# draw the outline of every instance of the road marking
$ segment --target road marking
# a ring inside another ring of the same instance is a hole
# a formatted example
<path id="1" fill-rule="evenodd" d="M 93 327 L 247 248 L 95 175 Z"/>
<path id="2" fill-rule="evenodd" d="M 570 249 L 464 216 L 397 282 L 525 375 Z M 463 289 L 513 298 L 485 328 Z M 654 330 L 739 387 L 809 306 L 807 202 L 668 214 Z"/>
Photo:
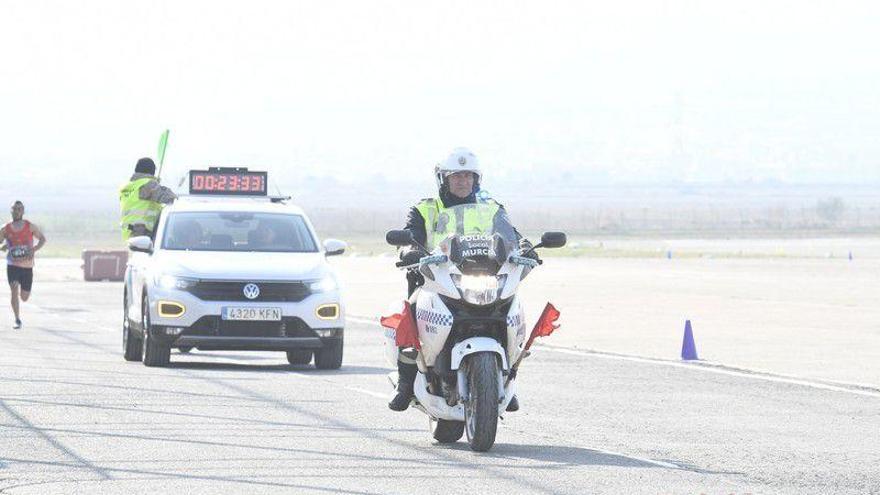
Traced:
<path id="1" fill-rule="evenodd" d="M 386 399 L 390 396 L 386 393 L 381 393 L 361 388 L 336 384 L 330 380 L 323 380 L 334 385 L 339 388 L 360 393 L 381 399 Z M 379 323 L 376 321 L 364 318 L 350 317 L 346 318 L 361 323 Z M 67 317 L 63 319 L 84 323 L 88 323 L 87 320 L 75 317 Z M 92 325 L 93 328 L 111 331 L 116 330 L 111 328 L 97 325 Z M 227 358 L 223 356 L 213 356 L 222 360 L 236 361 L 232 358 Z M 53 313 L 46 313 L 50 316 L 57 318 L 62 318 L 61 316 Z"/>
<path id="2" fill-rule="evenodd" d="M 347 390 L 352 391 L 371 396 L 376 398 L 383 399 L 387 399 L 391 396 L 386 393 L 380 393 L 373 391 L 357 387 L 353 387 L 335 384 L 338 387 Z M 328 382 L 333 383 L 329 381 L 329 379 Z"/>
<path id="3" fill-rule="evenodd" d="M 564 354 L 658 365 L 730 376 L 780 383 L 803 386 L 816 389 L 876 398 L 880 398 L 880 391 L 872 387 L 859 384 L 845 383 L 825 383 L 788 375 L 783 375 L 739 368 L 728 367 L 720 364 L 703 362 L 689 363 L 664 359 L 612 353 L 588 349 L 579 349 L 541 344 L 534 344 L 533 350 L 555 352 Z M 379 318 L 370 318 L 346 315 L 346 320 L 364 324 L 374 324 L 380 328 Z M 56 318 L 88 323 L 86 319 L 75 317 L 64 317 L 47 311 L 47 314 Z M 361 390 L 361 392 L 381 398 L 387 397 L 372 391 Z M 108 327 L 92 325 L 95 329 L 115 330 Z"/>
<path id="4" fill-rule="evenodd" d="M 379 318 L 368 318 L 356 316 L 350 316 L 346 315 L 346 321 L 353 321 L 357 323 L 370 324 L 374 324 L 379 325 Z"/>
<path id="5" fill-rule="evenodd" d="M 629 459 L 659 467 L 678 470 L 684 468 L 676 464 L 622 453 L 593 447 L 588 447 L 594 451 L 606 455 L 619 457 Z M 378 393 L 364 388 L 341 385 L 331 380 L 317 376 L 307 375 L 304 374 L 297 377 L 307 380 L 319 380 L 338 388 L 358 393 L 385 400 L 389 398 L 389 394 Z M 504 422 L 499 422 L 499 426 L 517 433 L 527 435 L 536 436 L 528 432 L 507 426 Z M 548 438 L 559 443 L 559 439 L 536 435 L 541 438 Z M 578 447 L 583 448 L 583 445 Z"/>
<path id="6" fill-rule="evenodd" d="M 656 358 L 650 358 L 609 353 L 591 350 L 582 350 L 537 344 L 532 348 L 541 351 L 555 352 L 565 354 L 652 364 L 677 368 L 766 381 L 771 382 L 798 385 L 823 390 L 841 392 L 857 395 L 880 398 L 880 391 L 854 384 L 846 384 L 834 385 L 792 376 L 778 375 L 744 369 L 731 368 L 711 363 L 686 363 Z"/>
<path id="7" fill-rule="evenodd" d="M 659 467 L 670 469 L 682 469 L 682 467 L 673 463 L 665 462 L 603 449 L 591 447 L 591 449 L 602 454 L 630 459 Z M 380 394 L 369 390 L 341 385 L 337 385 L 338 387 L 352 391 L 383 399 L 387 398 L 388 394 Z M 374 324 L 379 327 L 379 318 L 368 318 L 357 316 L 346 316 L 346 320 L 364 324 Z M 499 426 L 521 433 L 526 433 L 508 426 L 500 421 Z"/>
<path id="8" fill-rule="evenodd" d="M 729 367 L 715 363 L 698 362 L 692 363 L 632 355 L 619 354 L 587 349 L 578 349 L 567 347 L 535 344 L 532 350 L 545 351 L 587 357 L 634 362 L 672 367 L 676 368 L 772 382 L 803 386 L 821 390 L 839 392 L 868 397 L 880 398 L 880 391 L 870 386 L 848 383 L 825 383 L 800 377 L 770 373 L 746 369 Z M 346 316 L 347 320 L 357 323 L 380 325 L 378 318 L 366 318 L 359 316 Z"/>
<path id="9" fill-rule="evenodd" d="M 354 392 L 383 400 L 387 399 L 390 395 L 358 387 L 354 387 L 340 384 L 332 380 L 318 376 L 297 373 L 296 377 L 306 380 L 318 380 L 337 388 Z M 679 470 L 684 468 L 673 463 L 646 458 L 598 448 L 590 447 L 593 451 L 608 455 L 629 459 L 662 468 Z M 241 389 L 225 383 L 221 380 L 210 380 L 205 377 L 193 375 L 193 378 L 221 383 L 225 386 L 236 390 L 243 395 L 248 395 L 262 400 L 263 398 L 254 392 L 247 389 Z M 88 324 L 88 320 L 76 317 L 65 317 L 52 313 L 47 313 L 53 317 Z M 370 324 L 378 323 L 377 319 L 355 317 L 347 319 L 360 323 Z M 522 434 L 527 434 L 527 432 L 508 427 L 504 423 L 500 423 L 501 426 Z M 92 325 L 91 327 L 110 331 L 117 330 L 100 325 Z M 559 439 L 551 439 L 557 441 Z"/>

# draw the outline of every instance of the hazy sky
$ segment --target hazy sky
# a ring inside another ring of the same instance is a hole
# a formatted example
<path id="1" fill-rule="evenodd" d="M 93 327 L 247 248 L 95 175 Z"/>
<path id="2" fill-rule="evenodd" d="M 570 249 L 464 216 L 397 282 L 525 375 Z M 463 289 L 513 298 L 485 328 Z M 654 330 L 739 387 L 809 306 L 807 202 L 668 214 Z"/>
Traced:
<path id="1" fill-rule="evenodd" d="M 777 178 L 788 181 L 880 182 L 880 9 L 877 2 L 477 2 L 325 1 L 306 2 L 0 1 L 0 171 L 6 184 L 42 182 L 54 188 L 79 179 L 95 185 L 125 180 L 138 157 L 153 154 L 160 131 L 171 128 L 167 177 L 204 165 L 250 165 L 279 175 L 326 174 L 344 178 L 375 174 L 429 174 L 432 165 L 455 146 L 470 146 L 481 158 L 488 173 L 499 175 L 565 170 L 621 181 L 709 181 Z"/>

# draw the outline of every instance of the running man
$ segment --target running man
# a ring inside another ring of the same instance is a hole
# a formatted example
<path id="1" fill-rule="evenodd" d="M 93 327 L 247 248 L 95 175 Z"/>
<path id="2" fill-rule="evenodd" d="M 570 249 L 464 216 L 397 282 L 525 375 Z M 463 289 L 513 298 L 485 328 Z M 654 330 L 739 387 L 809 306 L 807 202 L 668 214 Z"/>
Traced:
<path id="1" fill-rule="evenodd" d="M 19 299 L 24 302 L 29 299 L 32 287 L 34 260 L 34 253 L 43 247 L 46 241 L 45 237 L 41 231 L 35 224 L 23 219 L 24 211 L 24 204 L 20 201 L 16 201 L 12 204 L 11 211 L 13 221 L 4 225 L 0 234 L 2 238 L 0 245 L 0 251 L 7 251 L 7 276 L 11 292 L 11 304 L 15 318 L 14 328 L 19 329 L 22 325 L 20 317 Z M 38 238 L 38 243 L 34 245 L 34 237 Z"/>

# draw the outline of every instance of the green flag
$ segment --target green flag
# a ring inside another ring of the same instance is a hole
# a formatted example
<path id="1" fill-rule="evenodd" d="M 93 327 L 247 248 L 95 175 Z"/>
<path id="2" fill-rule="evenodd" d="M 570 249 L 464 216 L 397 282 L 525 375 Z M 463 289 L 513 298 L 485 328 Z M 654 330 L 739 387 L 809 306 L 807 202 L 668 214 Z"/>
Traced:
<path id="1" fill-rule="evenodd" d="M 164 159 L 168 141 L 170 130 L 166 130 L 161 134 L 158 146 L 157 158 L 159 162 L 160 166 L 164 163 Z"/>

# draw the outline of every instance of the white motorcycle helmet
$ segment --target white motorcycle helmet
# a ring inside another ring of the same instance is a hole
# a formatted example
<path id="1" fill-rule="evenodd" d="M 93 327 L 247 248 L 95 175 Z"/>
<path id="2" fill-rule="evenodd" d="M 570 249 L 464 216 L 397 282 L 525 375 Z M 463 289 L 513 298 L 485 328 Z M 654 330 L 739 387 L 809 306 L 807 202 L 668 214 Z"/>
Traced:
<path id="1" fill-rule="evenodd" d="M 455 149 L 443 162 L 436 164 L 434 172 L 438 190 L 441 189 L 446 177 L 457 172 L 468 171 L 474 173 L 474 189 L 478 191 L 481 178 L 481 174 L 479 160 L 468 148 L 460 147 Z"/>

